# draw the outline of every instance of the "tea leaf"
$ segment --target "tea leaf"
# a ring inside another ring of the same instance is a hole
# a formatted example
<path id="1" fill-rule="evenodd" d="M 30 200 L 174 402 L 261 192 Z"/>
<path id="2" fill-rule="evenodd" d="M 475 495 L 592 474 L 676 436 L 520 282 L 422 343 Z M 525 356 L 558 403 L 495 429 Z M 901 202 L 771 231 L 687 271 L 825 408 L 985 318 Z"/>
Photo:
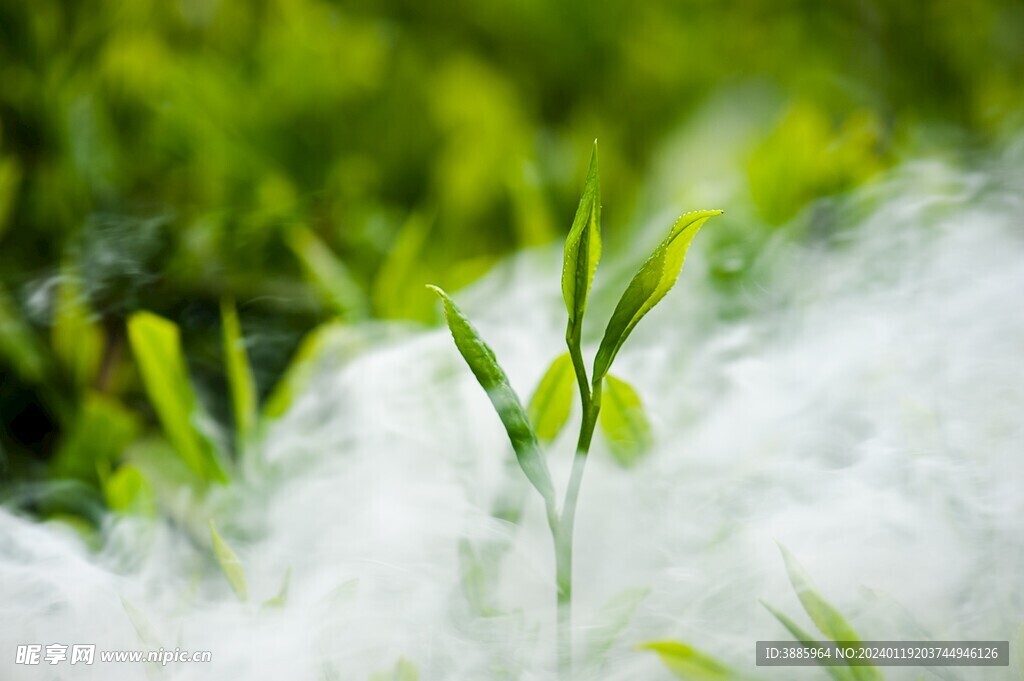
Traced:
<path id="1" fill-rule="evenodd" d="M 839 612 L 825 600 L 814 590 L 809 578 L 795 558 L 784 546 L 780 546 L 790 581 L 804 609 L 814 624 L 824 636 L 833 641 L 855 643 L 861 639 Z M 853 677 L 859 681 L 878 681 L 882 679 L 880 672 L 874 666 L 852 666 Z"/>
<path id="2" fill-rule="evenodd" d="M 667 641 L 641 644 L 640 648 L 654 651 L 660 656 L 662 661 L 676 677 L 690 681 L 728 681 L 739 678 L 735 673 L 722 663 L 684 643 Z"/>
<path id="3" fill-rule="evenodd" d="M 235 553 L 219 534 L 212 519 L 209 524 L 214 552 L 220 566 L 226 578 L 233 590 L 241 601 L 247 601 L 248 593 L 244 569 L 239 559 Z"/>
<path id="4" fill-rule="evenodd" d="M 263 603 L 263 608 L 278 608 L 282 607 L 286 604 L 289 590 L 292 571 L 290 565 L 286 570 L 283 576 L 281 585 L 277 594 Z"/>
<path id="5" fill-rule="evenodd" d="M 367 305 L 365 296 L 348 268 L 315 233 L 307 228 L 300 226 L 292 229 L 287 236 L 287 244 L 300 261 L 308 278 L 320 293 L 325 303 L 341 316 L 348 318 L 353 317 L 357 318 L 365 316 Z"/>
<path id="6" fill-rule="evenodd" d="M 173 322 L 147 312 L 138 312 L 128 319 L 128 337 L 147 393 L 168 438 L 184 462 L 203 481 L 227 482 L 227 477 L 217 457 L 213 444 L 195 425 L 199 407 L 190 382 L 181 348 L 178 328 Z"/>
<path id="7" fill-rule="evenodd" d="M 632 386 L 609 374 L 605 379 L 602 407 L 599 416 L 599 422 L 606 436 L 613 458 L 623 467 L 633 466 L 651 446 L 651 428 L 646 416 L 639 396 Z"/>
<path id="8" fill-rule="evenodd" d="M 818 642 L 816 639 L 806 632 L 790 618 L 770 605 L 761 600 L 762 605 L 799 641 L 809 647 L 815 646 Z M 853 681 L 854 677 L 849 667 L 841 666 L 822 665 L 825 671 L 836 681 Z"/>
<path id="9" fill-rule="evenodd" d="M 236 447 L 240 452 L 249 439 L 256 424 L 257 396 L 256 386 L 246 351 L 235 305 L 232 301 L 224 300 L 221 304 L 221 311 L 225 362 L 236 426 Z"/>
<path id="10" fill-rule="evenodd" d="M 601 254 L 600 211 L 600 184 L 599 180 L 597 144 L 595 139 L 587 177 L 576 214 L 565 244 L 562 277 L 562 290 L 568 313 L 567 339 L 573 339 L 578 346 L 581 334 L 583 318 L 591 285 Z"/>
<path id="11" fill-rule="evenodd" d="M 554 488 L 546 462 L 542 455 L 537 438 L 527 414 L 493 352 L 447 294 L 438 287 L 429 286 L 442 298 L 445 316 L 456 346 L 491 401 L 505 428 L 523 472 L 544 499 L 550 510 L 555 506 Z"/>
<path id="12" fill-rule="evenodd" d="M 95 377 L 99 368 L 104 348 L 104 332 L 92 317 L 92 313 L 87 304 L 77 278 L 66 273 L 61 279 L 57 294 L 51 336 L 51 343 L 55 354 L 72 378 L 73 384 L 79 390 L 84 389 Z"/>
<path id="13" fill-rule="evenodd" d="M 69 430 L 61 440 L 54 461 L 53 471 L 56 476 L 64 478 L 73 477 L 88 481 L 96 481 L 98 465 L 110 465 L 121 456 L 125 449 L 138 435 L 139 425 L 133 413 L 113 398 L 97 393 L 88 393 L 76 414 Z"/>
<path id="14" fill-rule="evenodd" d="M 153 515 L 156 507 L 153 489 L 149 482 L 138 468 L 130 465 L 122 465 L 112 474 L 103 481 L 103 494 L 109 508 L 122 513 L 132 513 L 140 515 Z"/>
<path id="15" fill-rule="evenodd" d="M 606 375 L 617 353 L 637 324 L 668 292 L 676 282 L 684 262 L 687 251 L 694 237 L 706 221 L 712 217 L 722 214 L 722 210 L 707 210 L 686 213 L 678 219 L 665 239 L 655 250 L 631 281 L 619 301 L 610 319 L 595 359 L 593 380 L 595 384 Z"/>
<path id="16" fill-rule="evenodd" d="M 565 353 L 554 360 L 542 378 L 527 407 L 527 412 L 539 440 L 546 443 L 554 440 L 567 422 L 571 410 L 575 381 L 575 377 L 570 355 Z"/>

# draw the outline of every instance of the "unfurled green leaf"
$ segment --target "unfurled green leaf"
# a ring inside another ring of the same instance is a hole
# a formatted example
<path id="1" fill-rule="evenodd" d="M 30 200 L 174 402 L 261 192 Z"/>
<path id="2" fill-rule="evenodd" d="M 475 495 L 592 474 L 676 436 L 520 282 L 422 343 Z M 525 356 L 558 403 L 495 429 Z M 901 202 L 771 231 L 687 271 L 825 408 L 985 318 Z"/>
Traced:
<path id="1" fill-rule="evenodd" d="M 54 460 L 53 472 L 56 477 L 65 478 L 71 477 L 89 481 L 96 480 L 98 466 L 109 466 L 119 457 L 138 434 L 139 425 L 133 413 L 112 398 L 98 393 L 91 393 L 86 396 L 74 418 L 70 429 L 62 439 Z"/>
<path id="2" fill-rule="evenodd" d="M 103 494 L 109 508 L 114 511 L 139 515 L 154 515 L 156 508 L 154 492 L 149 482 L 138 468 L 130 465 L 122 465 L 103 481 Z"/>
<path id="3" fill-rule="evenodd" d="M 626 589 L 613 598 L 600 609 L 592 626 L 588 627 L 584 651 L 586 663 L 593 668 L 600 667 L 604 662 L 606 655 L 629 624 L 637 607 L 650 591 L 649 587 Z"/>
<path id="4" fill-rule="evenodd" d="M 807 647 L 816 647 L 818 642 L 815 638 L 806 632 L 790 618 L 767 603 L 761 600 L 762 605 L 785 627 L 796 640 L 802 643 Z M 842 666 L 822 665 L 826 672 L 836 681 L 853 681 L 854 677 L 850 668 L 846 666 Z"/>
<path id="5" fill-rule="evenodd" d="M 493 352 L 447 294 L 438 287 L 429 286 L 439 295 L 443 302 L 445 317 L 458 350 L 489 397 L 505 428 L 523 472 L 544 499 L 550 510 L 556 502 L 554 489 L 548 468 L 529 418 Z"/>
<path id="6" fill-rule="evenodd" d="M 619 301 L 610 319 L 595 359 L 593 380 L 595 384 L 606 375 L 617 353 L 637 324 L 669 291 L 676 282 L 684 262 L 687 251 L 695 235 L 709 218 L 722 214 L 722 210 L 706 210 L 687 213 L 678 219 L 665 239 L 655 250 L 631 281 Z"/>
<path id="7" fill-rule="evenodd" d="M 214 553 L 223 572 L 232 589 L 241 601 L 247 601 L 248 593 L 244 569 L 237 555 L 223 539 L 217 530 L 212 519 L 209 525 Z"/>
<path id="8" fill-rule="evenodd" d="M 173 322 L 147 312 L 138 312 L 128 319 L 128 337 L 147 393 L 168 439 L 184 462 L 200 480 L 226 482 L 227 477 L 218 459 L 213 444 L 197 426 L 201 414 L 198 401 L 190 384 L 185 361 L 181 349 L 178 327 Z"/>
<path id="9" fill-rule="evenodd" d="M 554 360 L 542 378 L 531 398 L 527 408 L 528 415 L 539 440 L 546 443 L 554 440 L 565 425 L 570 415 L 576 380 L 570 355 L 565 353 Z"/>
<path id="10" fill-rule="evenodd" d="M 651 446 L 651 429 L 638 394 L 631 385 L 609 374 L 605 379 L 599 422 L 608 442 L 610 450 L 616 462 L 625 467 L 633 466 Z"/>
<path id="11" fill-rule="evenodd" d="M 93 381 L 98 371 L 104 348 L 104 334 L 102 329 L 93 317 L 80 286 L 77 277 L 66 273 L 61 279 L 57 290 L 51 334 L 51 343 L 55 355 L 71 377 L 74 385 L 79 390 L 83 389 Z"/>
<path id="12" fill-rule="evenodd" d="M 236 426 L 236 446 L 240 451 L 249 440 L 256 423 L 257 397 L 256 387 L 245 346 L 235 305 L 230 301 L 222 301 L 221 306 L 224 351 L 226 368 Z"/>
<path id="13" fill-rule="evenodd" d="M 640 648 L 656 652 L 671 672 L 679 678 L 689 681 L 731 681 L 740 678 L 729 667 L 709 656 L 684 643 L 666 641 L 641 644 Z"/>
<path id="14" fill-rule="evenodd" d="M 826 638 L 833 641 L 855 643 L 862 640 L 838 611 L 820 596 L 814 588 L 808 576 L 792 554 L 782 545 L 778 546 L 782 553 L 790 581 L 805 611 L 815 625 Z M 880 681 L 882 677 L 879 671 L 874 666 L 852 666 L 853 677 L 859 681 Z"/>
<path id="15" fill-rule="evenodd" d="M 562 277 L 562 291 L 568 314 L 567 339 L 571 339 L 578 345 L 581 334 L 583 318 L 591 285 L 601 254 L 600 213 L 600 183 L 599 178 L 597 144 L 595 140 L 587 176 L 576 214 L 565 244 Z"/>
<path id="16" fill-rule="evenodd" d="M 342 316 L 348 318 L 359 318 L 365 316 L 367 309 L 367 303 L 363 292 L 345 264 L 309 229 L 300 226 L 292 229 L 287 236 L 287 243 L 300 261 L 309 280 L 319 292 L 326 305 Z"/>

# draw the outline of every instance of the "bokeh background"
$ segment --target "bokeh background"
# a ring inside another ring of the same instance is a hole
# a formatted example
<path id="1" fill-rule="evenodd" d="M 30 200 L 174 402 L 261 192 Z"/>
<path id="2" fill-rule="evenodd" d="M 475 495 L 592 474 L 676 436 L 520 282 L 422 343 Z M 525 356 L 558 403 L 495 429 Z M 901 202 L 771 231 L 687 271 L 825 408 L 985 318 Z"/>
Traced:
<path id="1" fill-rule="evenodd" d="M 1024 95 L 1024 7 L 1016 0 L 911 3 L 870 0 L 743 2 L 454 2 L 286 0 L 98 0 L 94 2 L 0 0 L 0 473 L 4 500 L 15 509 L 72 522 L 87 532 L 106 508 L 153 511 L 148 479 L 123 462 L 138 448 L 183 445 L 159 418 L 129 345 L 125 322 L 134 312 L 149 310 L 177 324 L 190 379 L 210 421 L 211 439 L 229 461 L 241 447 L 233 430 L 222 330 L 222 304 L 236 305 L 260 400 L 269 399 L 311 330 L 383 319 L 434 325 L 438 311 L 422 284 L 431 281 L 452 290 L 473 282 L 509 252 L 556 243 L 568 230 L 594 137 L 600 140 L 605 230 L 610 250 L 630 251 L 632 228 L 655 215 L 723 204 L 728 213 L 706 238 L 707 276 L 725 294 L 742 291 L 752 259 L 770 239 L 821 240 L 834 226 L 829 199 L 864 185 L 905 157 L 937 156 L 963 166 L 1009 139 L 1020 126 Z M 646 183 L 669 149 L 682 149 L 689 162 L 670 191 Z M 718 313 L 743 315 L 742 296 Z M 654 205 L 668 194 L 680 205 Z"/>

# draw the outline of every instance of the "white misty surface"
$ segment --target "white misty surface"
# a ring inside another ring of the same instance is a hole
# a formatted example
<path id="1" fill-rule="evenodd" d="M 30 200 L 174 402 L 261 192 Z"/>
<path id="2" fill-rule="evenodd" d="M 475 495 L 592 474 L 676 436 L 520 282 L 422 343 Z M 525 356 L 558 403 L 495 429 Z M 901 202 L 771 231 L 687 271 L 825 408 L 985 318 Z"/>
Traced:
<path id="1" fill-rule="evenodd" d="M 678 285 L 628 340 L 613 371 L 638 387 L 653 421 L 657 447 L 632 471 L 615 467 L 599 437 L 587 469 L 577 517 L 575 587 L 577 652 L 583 653 L 600 606 L 628 588 L 651 589 L 599 669 L 584 667 L 581 680 L 669 679 L 656 656 L 634 649 L 640 641 L 684 640 L 764 678 L 827 678 L 820 670 L 753 670 L 754 641 L 789 638 L 757 600 L 764 599 L 812 630 L 789 586 L 776 541 L 792 550 L 823 593 L 866 638 L 1011 639 L 1024 620 L 1024 240 L 1020 148 L 986 170 L 965 175 L 935 163 L 910 164 L 835 209 L 842 235 L 828 246 L 774 244 L 739 299 L 748 314 L 723 320 L 721 295 L 708 286 L 700 236 Z M 327 361 L 290 412 L 272 428 L 246 477 L 170 521 L 107 520 L 103 550 L 91 554 L 70 531 L 0 512 L 0 666 L 2 679 L 364 680 L 406 657 L 424 680 L 553 679 L 554 600 L 552 548 L 536 493 L 528 491 L 519 528 L 489 514 L 507 481 L 521 478 L 498 420 L 443 329 L 405 334 L 347 362 Z M 524 401 L 562 345 L 564 310 L 559 294 L 558 252 L 554 248 L 514 258 L 478 286 L 455 296 L 497 353 Z M 18 643 L 96 643 L 100 649 L 175 648 L 212 651 L 213 663 L 146 669 L 145 665 L 13 666 Z M 473 616 L 461 588 L 459 542 L 506 544 L 489 619 Z M 239 604 L 212 558 L 204 523 L 212 517 L 247 569 L 251 603 Z M 564 489 L 574 436 L 572 423 L 548 459 L 560 491 Z M 952 679 L 1014 679 L 1012 668 L 950 670 Z M 284 608 L 261 609 L 291 567 L 291 588 Z M 588 333 L 598 338 L 608 311 L 601 304 L 588 317 Z M 922 670 L 889 668 L 887 679 L 917 678 Z M 145 620 L 132 624 L 122 598 Z M 194 500 L 179 497 L 173 507 L 187 510 Z"/>

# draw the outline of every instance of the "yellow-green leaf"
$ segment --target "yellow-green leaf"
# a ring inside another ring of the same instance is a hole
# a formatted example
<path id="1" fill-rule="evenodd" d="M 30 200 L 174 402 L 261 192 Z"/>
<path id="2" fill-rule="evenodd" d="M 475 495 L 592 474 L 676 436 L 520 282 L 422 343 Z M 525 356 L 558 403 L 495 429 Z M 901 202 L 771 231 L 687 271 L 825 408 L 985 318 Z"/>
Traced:
<path id="1" fill-rule="evenodd" d="M 785 627 L 796 640 L 802 643 L 807 647 L 816 647 L 818 641 L 804 630 L 790 618 L 770 605 L 761 600 L 762 605 Z M 826 672 L 836 681 L 853 681 L 854 678 L 849 667 L 845 666 L 841 666 L 823 665 Z"/>
<path id="2" fill-rule="evenodd" d="M 281 585 L 277 594 L 263 603 L 263 608 L 278 608 L 282 607 L 286 604 L 289 591 L 292 571 L 290 565 L 286 570 L 283 576 Z"/>
<path id="3" fill-rule="evenodd" d="M 96 393 L 89 393 L 83 400 L 69 430 L 62 439 L 54 460 L 53 471 L 55 476 L 63 478 L 73 477 L 88 481 L 96 480 L 98 466 L 109 466 L 122 455 L 125 449 L 138 435 L 138 423 L 133 413 L 111 397 Z"/>
<path id="4" fill-rule="evenodd" d="M 668 293 L 678 278 L 691 242 L 704 223 L 712 217 L 722 214 L 722 210 L 707 210 L 686 213 L 677 220 L 669 234 L 655 250 L 631 281 L 619 301 L 609 321 L 595 360 L 593 380 L 595 384 L 606 375 L 618 351 L 641 319 Z"/>
<path id="5" fill-rule="evenodd" d="M 554 359 L 533 394 L 527 407 L 527 412 L 538 438 L 542 442 L 549 442 L 555 439 L 566 423 L 570 415 L 576 380 L 570 355 L 566 353 Z"/>
<path id="6" fill-rule="evenodd" d="M 138 468 L 130 465 L 122 465 L 112 474 L 103 481 L 103 494 L 109 508 L 117 512 L 141 515 L 154 515 L 156 506 L 154 492 L 149 482 Z"/>
<path id="7" fill-rule="evenodd" d="M 537 437 L 527 414 L 493 352 L 447 294 L 438 287 L 430 286 L 442 300 L 446 319 L 457 348 L 491 401 L 506 430 L 521 468 L 531 483 L 543 497 L 550 512 L 555 506 L 554 488 L 546 462 L 541 452 Z"/>
<path id="8" fill-rule="evenodd" d="M 565 244 L 561 285 L 568 315 L 567 339 L 573 339 L 578 346 L 581 334 L 583 318 L 591 285 L 601 254 L 600 211 L 600 183 L 599 178 L 597 144 L 595 139 L 587 177 L 576 214 Z"/>
<path id="9" fill-rule="evenodd" d="M 80 390 L 85 388 L 96 376 L 102 357 L 104 345 L 104 333 L 94 318 L 86 302 L 77 277 L 65 273 L 58 286 L 51 335 L 51 342 L 55 355 L 72 378 L 73 385 Z"/>
<path id="10" fill-rule="evenodd" d="M 670 641 L 643 643 L 640 648 L 656 652 L 666 666 L 676 677 L 690 681 L 728 681 L 739 678 L 730 668 L 706 654 L 684 643 Z"/>
<path id="11" fill-rule="evenodd" d="M 257 393 L 254 379 L 246 351 L 235 305 L 232 301 L 224 300 L 221 305 L 224 350 L 226 369 L 236 427 L 236 446 L 240 452 L 249 440 L 256 424 Z"/>
<path id="12" fill-rule="evenodd" d="M 602 404 L 599 416 L 599 423 L 606 437 L 611 452 L 615 461 L 624 467 L 633 466 L 649 449 L 652 441 L 650 425 L 644 411 L 642 401 L 633 386 L 609 374 L 605 379 Z"/>
<path id="13" fill-rule="evenodd" d="M 168 439 L 184 462 L 200 480 L 226 482 L 227 476 L 219 461 L 213 443 L 196 427 L 200 416 L 199 405 L 190 383 L 181 347 L 178 327 L 172 322 L 148 312 L 138 312 L 128 319 L 128 336 L 146 391 Z"/>
<path id="14" fill-rule="evenodd" d="M 221 569 L 230 585 L 240 600 L 246 601 L 248 597 L 248 592 L 244 569 L 237 555 L 223 539 L 216 528 L 215 523 L 211 520 L 209 525 L 214 552 Z"/>
<path id="15" fill-rule="evenodd" d="M 310 230 L 300 226 L 292 229 L 287 236 L 287 244 L 300 261 L 309 280 L 320 294 L 326 305 L 342 316 L 348 318 L 359 318 L 365 316 L 367 309 L 367 302 L 364 294 L 347 267 L 330 249 L 327 245 Z"/>
<path id="16" fill-rule="evenodd" d="M 0 283 L 0 356 L 9 361 L 15 370 L 23 379 L 34 382 L 42 380 L 46 369 L 45 356 L 30 328 L 20 314 L 15 304 L 7 295 L 2 283 Z"/>

